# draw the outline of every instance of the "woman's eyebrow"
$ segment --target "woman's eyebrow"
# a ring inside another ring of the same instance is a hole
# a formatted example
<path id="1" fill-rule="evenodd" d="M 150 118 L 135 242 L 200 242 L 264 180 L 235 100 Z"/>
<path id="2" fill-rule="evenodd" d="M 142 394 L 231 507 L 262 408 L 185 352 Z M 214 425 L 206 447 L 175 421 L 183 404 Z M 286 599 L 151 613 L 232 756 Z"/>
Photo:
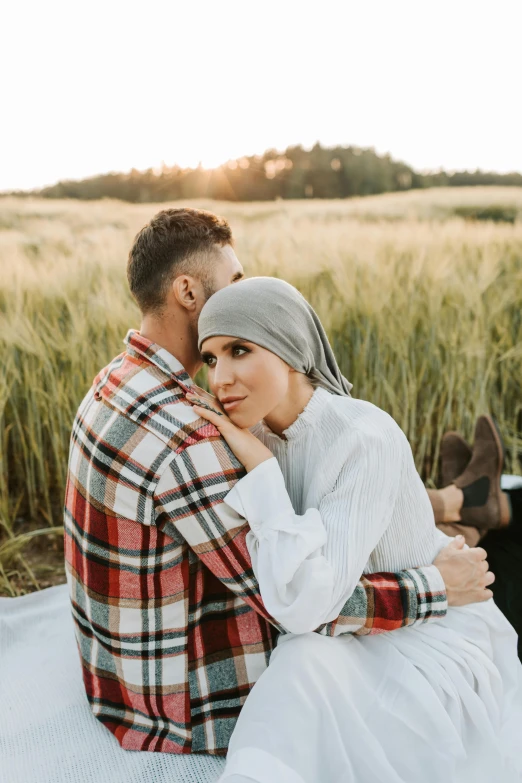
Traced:
<path id="1" fill-rule="evenodd" d="M 248 341 L 243 340 L 240 338 L 235 338 L 221 346 L 220 350 L 225 351 L 237 345 L 245 345 Z M 202 350 L 200 354 L 203 357 L 207 357 L 211 356 L 215 358 L 215 354 L 208 350 Z"/>
<path id="2" fill-rule="evenodd" d="M 227 350 L 232 347 L 239 344 L 243 344 L 247 341 L 245 341 L 239 338 L 235 338 L 222 346 L 222 350 Z"/>

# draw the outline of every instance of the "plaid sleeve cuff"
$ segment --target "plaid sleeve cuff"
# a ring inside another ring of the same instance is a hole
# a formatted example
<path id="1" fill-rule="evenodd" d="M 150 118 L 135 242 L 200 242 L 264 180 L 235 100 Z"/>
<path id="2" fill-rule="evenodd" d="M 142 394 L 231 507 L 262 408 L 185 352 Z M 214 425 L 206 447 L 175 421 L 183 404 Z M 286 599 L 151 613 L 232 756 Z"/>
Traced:
<path id="1" fill-rule="evenodd" d="M 403 572 L 405 582 L 409 582 L 415 590 L 417 598 L 416 615 L 414 620 L 411 612 L 410 616 L 413 621 L 408 624 L 413 625 L 420 624 L 431 620 L 441 618 L 446 615 L 448 607 L 445 583 L 439 570 L 436 566 L 433 565 L 417 569 L 408 569 Z"/>

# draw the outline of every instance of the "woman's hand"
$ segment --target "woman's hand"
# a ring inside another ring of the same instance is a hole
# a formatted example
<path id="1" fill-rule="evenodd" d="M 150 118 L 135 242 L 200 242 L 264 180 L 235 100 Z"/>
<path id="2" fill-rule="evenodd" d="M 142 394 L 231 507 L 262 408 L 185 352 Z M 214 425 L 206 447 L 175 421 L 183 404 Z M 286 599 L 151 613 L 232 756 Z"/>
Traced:
<path id="1" fill-rule="evenodd" d="M 199 400 L 197 396 L 189 393 L 186 398 L 194 405 L 194 410 L 200 417 L 205 419 L 214 425 L 228 444 L 238 460 L 242 463 L 248 473 L 263 462 L 273 457 L 272 452 L 257 439 L 249 430 L 239 428 L 223 413 L 219 413 L 197 404 Z"/>

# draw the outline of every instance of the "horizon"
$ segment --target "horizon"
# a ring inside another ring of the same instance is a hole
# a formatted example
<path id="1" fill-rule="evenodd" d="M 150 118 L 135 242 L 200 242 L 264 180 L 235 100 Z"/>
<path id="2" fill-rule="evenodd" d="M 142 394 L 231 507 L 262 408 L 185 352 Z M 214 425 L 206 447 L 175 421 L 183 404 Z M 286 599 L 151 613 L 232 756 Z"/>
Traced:
<path id="1" fill-rule="evenodd" d="M 262 6 L 227 0 L 218 7 L 206 0 L 195 8 L 173 8 L 167 0 L 157 0 L 144 15 L 141 4 L 116 0 L 109 6 L 94 0 L 87 13 L 61 0 L 51 0 L 47 5 L 32 7 L 28 24 L 26 7 L 12 6 L 7 11 L 0 61 L 9 77 L 3 103 L 10 122 L 4 125 L 4 142 L 0 148 L 0 191 L 33 190 L 67 180 L 168 166 L 216 168 L 241 157 L 299 144 L 308 150 L 317 140 L 323 147 L 352 146 L 374 149 L 379 155 L 388 154 L 419 171 L 490 171 L 498 173 L 522 172 L 521 122 L 518 106 L 518 34 L 522 21 L 522 6 L 515 0 L 497 0 L 494 11 L 467 0 L 457 5 L 441 0 L 435 11 L 410 0 L 391 6 L 384 0 L 368 3 L 325 0 L 319 13 L 297 4 L 267 0 Z"/>
<path id="2" fill-rule="evenodd" d="M 134 169 L 140 173 L 151 170 L 155 174 L 159 174 L 164 165 L 171 169 L 178 167 L 184 170 L 195 170 L 200 167 L 205 171 L 213 171 L 225 167 L 231 162 L 235 162 L 248 157 L 261 157 L 269 150 L 267 149 L 262 152 L 254 152 L 247 155 L 240 155 L 235 158 L 230 158 L 214 166 L 204 166 L 200 160 L 196 165 L 183 165 L 175 162 L 167 166 L 163 160 L 158 166 L 152 166 L 142 169 L 138 169 L 134 166 L 124 171 L 114 170 L 96 172 L 83 177 L 59 180 L 30 188 L 21 189 L 0 189 L 0 195 L 4 195 L 18 192 L 26 194 L 36 193 L 48 187 L 52 187 L 60 182 L 89 180 L 111 175 L 128 176 Z M 405 164 L 417 173 L 425 175 L 434 174 L 442 171 L 450 175 L 454 173 L 465 171 L 465 169 L 427 169 L 416 168 L 406 160 L 400 159 L 391 152 L 377 150 L 372 146 L 360 149 L 372 149 L 380 156 L 389 155 L 392 160 Z M 472 173 L 476 171 L 495 174 L 522 174 L 522 170 L 490 171 L 483 169 L 476 168 L 466 170 Z M 306 147 L 297 143 L 288 145 L 285 149 L 275 150 L 278 155 L 284 155 L 287 148 L 301 146 L 305 152 L 310 152 L 314 144 Z M 345 148 L 352 147 L 359 148 L 358 145 L 344 143 L 328 145 L 321 145 L 324 149 Z"/>

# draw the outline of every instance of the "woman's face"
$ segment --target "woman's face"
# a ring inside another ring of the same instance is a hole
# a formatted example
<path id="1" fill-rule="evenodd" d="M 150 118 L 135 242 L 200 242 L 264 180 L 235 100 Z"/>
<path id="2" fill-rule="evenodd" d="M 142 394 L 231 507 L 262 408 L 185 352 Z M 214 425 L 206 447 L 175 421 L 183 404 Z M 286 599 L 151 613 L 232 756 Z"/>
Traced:
<path id="1" fill-rule="evenodd" d="M 251 427 L 264 418 L 282 402 L 288 393 L 291 368 L 281 359 L 272 352 L 253 343 L 236 338 L 218 336 L 207 339 L 202 346 L 202 357 L 208 368 L 208 379 L 212 392 L 219 400 L 231 420 L 241 428 Z"/>

